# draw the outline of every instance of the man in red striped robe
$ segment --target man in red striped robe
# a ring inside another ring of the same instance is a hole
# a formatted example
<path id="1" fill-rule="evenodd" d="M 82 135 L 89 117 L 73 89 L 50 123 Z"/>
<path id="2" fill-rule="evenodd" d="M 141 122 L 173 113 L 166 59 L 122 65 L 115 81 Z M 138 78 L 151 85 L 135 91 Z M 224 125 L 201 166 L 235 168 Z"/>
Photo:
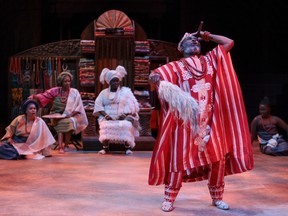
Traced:
<path id="1" fill-rule="evenodd" d="M 208 179 L 208 187 L 212 200 L 212 205 L 224 210 L 229 209 L 229 205 L 222 200 L 224 191 L 224 176 L 243 172 L 253 169 L 254 163 L 248 122 L 241 89 L 232 62 L 229 52 L 234 45 L 234 41 L 226 37 L 200 31 L 191 34 L 186 32 L 178 46 L 179 51 L 183 52 L 184 57 L 179 60 L 168 63 L 154 70 L 150 75 L 149 80 L 151 84 L 155 84 L 161 105 L 161 111 L 160 115 L 161 125 L 159 129 L 158 136 L 152 155 L 149 174 L 149 185 L 165 185 L 164 199 L 162 206 L 162 211 L 172 211 L 174 202 L 183 182 L 194 182 Z M 204 55 L 200 55 L 201 50 L 200 41 L 212 41 L 219 45 Z"/>

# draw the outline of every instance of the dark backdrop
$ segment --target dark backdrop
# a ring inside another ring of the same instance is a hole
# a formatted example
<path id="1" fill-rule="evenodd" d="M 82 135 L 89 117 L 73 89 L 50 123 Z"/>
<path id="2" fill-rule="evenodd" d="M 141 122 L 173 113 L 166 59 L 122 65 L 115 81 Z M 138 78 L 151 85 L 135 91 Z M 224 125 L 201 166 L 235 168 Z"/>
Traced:
<path id="1" fill-rule="evenodd" d="M 1 59 L 0 63 L 1 77 L 0 99 L 1 103 L 0 110 L 0 124 L 6 124 L 11 120 L 6 118 L 9 109 L 7 105 L 8 83 L 8 60 L 9 56 L 41 44 L 63 40 L 80 38 L 82 32 L 88 24 L 101 15 L 105 11 L 113 9 L 121 10 L 138 23 L 145 31 L 150 39 L 164 40 L 175 43 L 179 41 L 185 32 L 195 32 L 200 21 L 204 21 L 203 29 L 216 34 L 222 34 L 235 40 L 235 46 L 231 52 L 235 69 L 238 75 L 242 88 L 249 121 L 258 113 L 258 102 L 266 95 L 270 97 L 273 104 L 274 113 L 288 121 L 287 104 L 287 82 L 288 82 L 286 61 L 287 39 L 288 34 L 287 27 L 287 8 L 285 1 L 275 0 L 234 1 L 228 0 L 207 0 L 203 1 L 185 0 L 76 0 L 1 0 L 0 6 L 1 14 L 0 26 L 1 30 L 0 38 Z"/>

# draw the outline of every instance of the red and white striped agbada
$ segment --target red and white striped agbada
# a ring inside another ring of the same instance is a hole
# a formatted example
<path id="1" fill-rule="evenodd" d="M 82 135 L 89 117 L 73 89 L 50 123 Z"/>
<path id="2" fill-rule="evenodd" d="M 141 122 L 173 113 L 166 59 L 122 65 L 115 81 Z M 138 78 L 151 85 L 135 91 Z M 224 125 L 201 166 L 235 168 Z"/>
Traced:
<path id="1" fill-rule="evenodd" d="M 198 181 L 207 179 L 207 169 L 211 163 L 218 161 L 224 157 L 226 158 L 225 175 L 240 173 L 253 169 L 254 165 L 251 141 L 248 122 L 240 85 L 238 79 L 234 70 L 230 54 L 225 52 L 223 46 L 219 45 L 206 54 L 205 58 L 207 65 L 207 75 L 197 80 L 191 78 L 181 61 L 174 61 L 153 70 L 161 75 L 162 80 L 170 82 L 180 87 L 183 91 L 188 92 L 197 100 L 200 108 L 200 125 L 202 117 L 211 128 L 210 137 L 206 147 L 205 151 L 199 153 L 198 148 L 194 141 L 195 137 L 192 133 L 190 127 L 185 127 L 182 120 L 176 117 L 169 109 L 166 102 L 161 101 L 161 110 L 160 117 L 161 125 L 158 132 L 158 137 L 154 149 L 151 160 L 149 175 L 149 185 L 156 185 L 165 184 L 169 172 L 189 171 L 191 175 L 183 177 L 183 181 Z M 185 59 L 193 66 L 193 57 L 189 57 Z M 202 107 L 202 97 L 206 102 Z M 199 68 L 197 65 L 194 60 L 194 67 Z"/>

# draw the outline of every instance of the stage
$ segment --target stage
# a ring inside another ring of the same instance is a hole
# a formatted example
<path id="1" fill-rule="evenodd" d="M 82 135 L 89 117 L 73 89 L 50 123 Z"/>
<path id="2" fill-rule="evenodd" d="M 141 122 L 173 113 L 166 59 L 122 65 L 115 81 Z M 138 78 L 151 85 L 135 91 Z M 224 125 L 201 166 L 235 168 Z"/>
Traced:
<path id="1" fill-rule="evenodd" d="M 55 150 L 52 157 L 41 160 L 1 160 L 0 173 L 1 173 L 0 182 L 1 191 L 0 198 L 0 216 L 60 216 L 64 215 L 75 216 L 154 216 L 162 215 L 184 216 L 245 216 L 249 215 L 258 216 L 283 216 L 288 214 L 288 157 L 276 157 L 264 155 L 259 152 L 258 147 L 254 147 L 255 168 L 251 171 L 226 177 L 226 184 L 224 199 L 230 206 L 230 210 L 224 211 L 212 206 L 207 186 L 207 181 L 184 184 L 175 203 L 175 210 L 170 213 L 161 212 L 160 208 L 163 196 L 163 186 L 149 186 L 147 182 L 151 155 L 153 151 L 134 151 L 134 155 L 126 156 L 121 150 L 107 155 L 98 155 L 96 151 L 77 151 L 73 149 L 61 156 Z"/>

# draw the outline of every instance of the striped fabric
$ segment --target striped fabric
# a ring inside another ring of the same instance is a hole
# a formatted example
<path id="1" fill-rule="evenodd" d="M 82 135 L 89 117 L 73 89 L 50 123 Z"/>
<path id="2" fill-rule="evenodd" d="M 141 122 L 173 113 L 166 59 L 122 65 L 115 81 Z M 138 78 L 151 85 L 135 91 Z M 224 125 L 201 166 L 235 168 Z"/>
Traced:
<path id="1" fill-rule="evenodd" d="M 66 133 L 74 130 L 73 123 L 71 119 L 69 118 L 64 118 L 62 119 L 51 119 L 52 126 L 54 126 L 55 131 L 56 129 L 57 134 L 62 133 Z M 51 113 L 60 113 L 62 114 L 65 110 L 67 98 L 63 97 L 59 95 L 54 98 L 53 105 L 51 109 Z"/>
<path id="2" fill-rule="evenodd" d="M 62 119 L 53 119 L 53 124 L 55 124 L 54 129 L 56 130 L 57 134 L 62 133 L 66 133 L 74 130 L 73 123 L 71 119 L 69 118 L 64 118 Z"/>
<path id="3" fill-rule="evenodd" d="M 162 79 L 177 85 L 184 91 L 189 92 L 198 102 L 201 108 L 201 99 L 197 86 L 201 85 L 207 88 L 206 100 L 211 101 L 203 109 L 203 120 L 206 115 L 208 124 L 211 127 L 210 138 L 206 146 L 206 150 L 202 152 L 198 152 L 198 147 L 195 143 L 195 137 L 193 137 L 189 127 L 185 127 L 182 120 L 175 117 L 169 110 L 166 103 L 162 101 L 160 119 L 162 123 L 159 129 L 158 138 L 156 142 L 151 160 L 148 183 L 151 185 L 165 184 L 170 171 L 171 172 L 188 171 L 194 175 L 185 176 L 182 181 L 200 181 L 208 178 L 207 173 L 207 169 L 210 164 L 220 160 L 225 157 L 226 161 L 226 166 L 225 175 L 240 173 L 253 169 L 254 164 L 248 122 L 241 90 L 238 80 L 233 67 L 230 55 L 226 53 L 221 44 L 205 55 L 206 62 L 208 63 L 208 73 L 203 79 L 199 80 L 192 79 L 183 68 L 180 61 L 171 62 L 154 70 L 161 75 Z"/>
<path id="4" fill-rule="evenodd" d="M 74 88 L 70 88 L 69 94 L 67 100 L 65 107 L 64 114 L 69 115 L 74 112 L 78 112 L 80 114 L 74 115 L 75 116 L 69 118 L 73 121 L 73 123 L 74 133 L 77 134 L 84 130 L 85 130 L 88 124 L 88 120 L 86 114 L 81 97 L 81 96 L 78 90 Z M 39 101 L 41 107 L 44 107 L 49 104 L 53 104 L 54 103 L 54 99 L 55 97 L 59 97 L 64 102 L 65 97 L 60 97 L 61 95 L 61 87 L 54 87 L 52 88 L 47 90 L 43 93 L 41 93 L 37 94 L 37 98 Z M 59 110 L 57 108 L 57 111 L 62 110 L 63 106 L 62 108 L 61 106 Z M 60 105 L 61 103 L 57 104 Z M 62 106 L 64 105 L 63 103 Z"/>

